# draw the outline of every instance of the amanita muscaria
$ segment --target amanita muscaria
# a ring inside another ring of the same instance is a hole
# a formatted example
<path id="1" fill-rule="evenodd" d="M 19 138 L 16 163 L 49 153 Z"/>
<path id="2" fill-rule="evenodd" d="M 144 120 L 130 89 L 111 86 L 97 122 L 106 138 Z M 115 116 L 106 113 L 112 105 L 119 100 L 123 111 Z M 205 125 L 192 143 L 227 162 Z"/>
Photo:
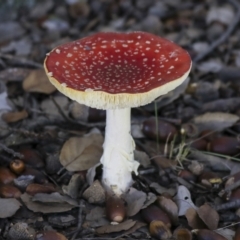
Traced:
<path id="1" fill-rule="evenodd" d="M 103 171 L 102 182 L 106 189 L 113 192 L 118 196 L 125 192 L 132 184 L 132 172 L 137 173 L 139 163 L 133 159 L 134 153 L 135 145 L 132 137 L 130 133 L 130 112 L 131 108 L 141 106 L 149 103 L 159 96 L 165 94 L 179 85 L 186 79 L 191 68 L 191 60 L 189 54 L 182 48 L 170 41 L 148 33 L 142 32 L 120 33 L 108 32 L 104 33 L 102 32 L 68 43 L 62 45 L 57 47 L 47 54 L 44 65 L 46 71 L 50 81 L 58 90 L 73 100 L 91 107 L 101 109 L 107 110 L 107 115 L 105 137 L 105 141 L 103 145 L 104 152 L 100 160 L 103 166 Z"/>

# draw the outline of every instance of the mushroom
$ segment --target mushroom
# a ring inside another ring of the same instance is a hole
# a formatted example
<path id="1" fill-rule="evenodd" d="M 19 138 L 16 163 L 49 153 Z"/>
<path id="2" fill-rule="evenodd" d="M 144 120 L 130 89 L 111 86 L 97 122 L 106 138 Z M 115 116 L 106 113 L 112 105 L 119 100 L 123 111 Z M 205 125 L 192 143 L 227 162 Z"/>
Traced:
<path id="1" fill-rule="evenodd" d="M 103 154 L 100 161 L 103 167 L 102 183 L 107 191 L 113 191 L 113 193 L 119 196 L 127 191 L 132 184 L 132 172 L 136 173 L 139 166 L 138 162 L 134 160 L 134 154 L 135 144 L 130 132 L 130 111 L 132 107 L 138 107 L 149 103 L 159 96 L 165 94 L 179 85 L 186 79 L 191 68 L 191 60 L 189 54 L 183 49 L 170 41 L 148 33 L 142 32 L 119 33 L 109 32 L 102 32 L 68 43 L 62 45 L 57 47 L 47 54 L 44 64 L 45 70 L 51 83 L 61 92 L 73 100 L 94 108 L 107 110 L 107 114 L 105 136 L 105 140 L 103 146 Z"/>

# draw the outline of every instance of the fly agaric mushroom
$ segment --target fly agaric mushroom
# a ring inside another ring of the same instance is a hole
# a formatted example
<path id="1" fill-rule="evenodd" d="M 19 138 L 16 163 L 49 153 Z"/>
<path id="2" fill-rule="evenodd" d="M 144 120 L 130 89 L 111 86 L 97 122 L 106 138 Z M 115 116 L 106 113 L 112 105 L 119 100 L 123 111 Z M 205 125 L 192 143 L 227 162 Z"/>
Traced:
<path id="1" fill-rule="evenodd" d="M 191 60 L 189 54 L 180 47 L 170 41 L 151 34 L 142 32 L 120 33 L 115 33 L 108 32 L 104 33 L 98 33 L 57 47 L 47 54 L 44 64 L 45 70 L 52 84 L 61 92 L 73 100 L 91 107 L 101 109 L 107 110 L 105 141 L 103 145 L 103 154 L 100 160 L 103 166 L 103 171 L 102 182 L 106 189 L 112 191 L 118 196 L 127 191 L 132 183 L 132 172 L 137 173 L 139 163 L 133 157 L 135 146 L 133 139 L 130 133 L 130 111 L 132 107 L 136 107 L 148 104 L 159 96 L 165 94 L 179 85 L 186 79 L 191 68 Z"/>

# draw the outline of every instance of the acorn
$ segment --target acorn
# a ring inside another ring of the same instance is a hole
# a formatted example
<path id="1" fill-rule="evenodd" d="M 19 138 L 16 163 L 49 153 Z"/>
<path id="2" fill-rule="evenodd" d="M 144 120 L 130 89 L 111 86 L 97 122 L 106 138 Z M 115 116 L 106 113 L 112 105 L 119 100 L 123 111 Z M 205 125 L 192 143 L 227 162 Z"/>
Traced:
<path id="1" fill-rule="evenodd" d="M 32 168 L 30 168 L 26 167 L 24 171 L 21 174 L 21 176 L 25 176 L 29 175 L 34 176 L 34 182 L 41 184 L 47 183 L 48 181 L 44 174 L 40 171 L 36 169 Z"/>
<path id="2" fill-rule="evenodd" d="M 177 129 L 176 128 L 173 124 L 157 119 L 157 122 L 158 130 L 157 132 L 156 123 L 156 117 L 151 117 L 149 118 L 143 122 L 142 129 L 143 134 L 150 139 L 154 140 L 158 137 L 159 140 L 165 142 L 166 140 L 171 141 L 177 133 Z"/>
<path id="3" fill-rule="evenodd" d="M 200 138 L 205 140 L 207 141 L 211 141 L 218 137 L 218 134 L 220 133 L 210 130 L 203 130 L 200 134 L 199 136 Z"/>
<path id="4" fill-rule="evenodd" d="M 184 228 L 178 228 L 174 230 L 173 234 L 173 238 L 177 240 L 192 240 L 192 234 L 188 229 Z"/>
<path id="5" fill-rule="evenodd" d="M 141 215 L 144 220 L 148 223 L 152 222 L 153 221 L 162 221 L 166 226 L 170 228 L 171 226 L 171 222 L 170 218 L 163 210 L 156 206 L 156 205 L 153 204 L 141 210 Z"/>
<path id="6" fill-rule="evenodd" d="M 149 226 L 149 231 L 151 236 L 157 239 L 167 239 L 171 238 L 172 234 L 167 226 L 161 221 L 152 221 Z"/>
<path id="7" fill-rule="evenodd" d="M 12 171 L 13 172 L 18 175 L 24 171 L 25 169 L 25 164 L 22 160 L 18 159 L 15 159 L 11 161 L 9 166 Z"/>
<path id="8" fill-rule="evenodd" d="M 37 150 L 33 149 L 30 147 L 22 147 L 19 149 L 17 149 L 18 152 L 24 156 L 25 157 L 21 160 L 26 164 L 36 168 L 43 168 L 45 164 L 41 156 Z"/>
<path id="9" fill-rule="evenodd" d="M 0 185 L 0 197 L 5 198 L 19 198 L 21 195 L 22 194 L 20 190 L 16 187 L 12 185 Z"/>
<path id="10" fill-rule="evenodd" d="M 240 144 L 237 138 L 231 137 L 222 136 L 214 139 L 209 143 L 207 147 L 208 151 L 225 155 L 229 155 L 232 156 L 238 154 L 240 151 L 239 146 L 240 148 Z"/>
<path id="11" fill-rule="evenodd" d="M 228 239 L 219 234 L 211 230 L 205 229 L 200 229 L 198 230 L 193 230 L 192 232 L 197 235 L 197 239 L 200 240 L 226 240 Z"/>
<path id="12" fill-rule="evenodd" d="M 185 169 L 182 170 L 178 172 L 178 176 L 189 182 L 191 181 L 194 182 L 196 181 L 196 176 L 191 172 Z"/>
<path id="13" fill-rule="evenodd" d="M 192 139 L 187 142 L 189 142 L 188 146 L 189 144 L 189 147 L 202 151 L 206 150 L 207 148 L 208 142 L 204 139 L 200 139 L 194 140 Z"/>
<path id="14" fill-rule="evenodd" d="M 7 184 L 13 182 L 13 181 L 16 177 L 16 175 L 9 170 L 10 169 L 4 167 L 0 167 L 0 183 L 5 184 Z"/>
<path id="15" fill-rule="evenodd" d="M 126 209 L 124 203 L 122 199 L 114 196 L 111 196 L 107 198 L 106 203 L 106 215 L 109 220 L 113 222 L 122 222 L 125 217 L 126 213 Z"/>
<path id="16" fill-rule="evenodd" d="M 65 236 L 58 232 L 52 230 L 48 230 L 48 231 L 41 232 L 37 234 L 35 240 L 67 240 L 67 238 Z"/>
<path id="17" fill-rule="evenodd" d="M 51 193 L 56 192 L 56 190 L 53 185 L 49 183 L 44 185 L 39 184 L 35 183 L 32 183 L 27 186 L 26 191 L 28 194 L 33 196 L 38 193 Z"/>

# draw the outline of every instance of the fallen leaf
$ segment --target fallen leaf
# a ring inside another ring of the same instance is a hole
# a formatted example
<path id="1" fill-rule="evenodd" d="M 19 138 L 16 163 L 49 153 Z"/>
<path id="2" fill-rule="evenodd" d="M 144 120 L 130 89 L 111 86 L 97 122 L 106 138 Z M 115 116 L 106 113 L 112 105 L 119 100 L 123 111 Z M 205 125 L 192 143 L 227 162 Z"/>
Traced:
<path id="1" fill-rule="evenodd" d="M 192 201 L 190 192 L 189 191 L 185 186 L 181 185 L 177 187 L 177 194 L 174 199 L 176 202 L 178 207 L 179 213 L 178 211 L 178 216 L 182 216 L 186 214 L 186 213 L 189 208 L 193 208 L 195 209 L 197 208 Z"/>
<path id="2" fill-rule="evenodd" d="M 126 221 L 116 225 L 109 225 L 111 224 L 103 226 L 96 229 L 96 233 L 101 234 L 109 233 L 118 232 L 125 230 L 127 230 L 134 226 L 136 222 L 137 221 L 134 221 L 130 219 L 128 220 L 126 220 Z"/>
<path id="3" fill-rule="evenodd" d="M 37 70 L 32 70 L 28 76 L 24 79 L 23 84 L 23 89 L 27 92 L 37 92 L 41 93 L 50 94 L 56 90 L 56 89 L 50 82 L 44 70 L 45 69 L 35 69 Z"/>
<path id="4" fill-rule="evenodd" d="M 157 197 L 154 193 L 150 192 L 149 192 L 147 196 L 147 198 L 143 206 L 142 205 L 142 209 L 146 208 L 147 207 L 156 201 Z"/>
<path id="5" fill-rule="evenodd" d="M 163 196 L 159 196 L 157 199 L 157 203 L 160 208 L 165 211 L 175 225 L 176 224 L 178 223 L 178 208 L 175 202 L 174 202 L 169 198 L 167 198 Z"/>
<path id="6" fill-rule="evenodd" d="M 61 150 L 60 157 L 60 161 L 63 166 L 69 171 L 80 171 L 87 170 L 92 167 L 99 162 L 102 155 L 103 149 L 102 151 L 103 138 L 101 134 L 89 134 L 91 135 L 80 137 L 73 137 L 69 139 L 69 140 L 65 142 Z"/>
<path id="7" fill-rule="evenodd" d="M 97 206 L 98 207 L 95 207 L 92 209 L 90 211 L 86 216 L 86 220 L 89 221 L 93 221 L 103 217 L 105 217 L 106 213 L 105 215 L 105 208 Z"/>
<path id="8" fill-rule="evenodd" d="M 200 229 L 207 228 L 203 221 L 200 218 L 197 213 L 196 209 L 192 208 L 190 208 L 186 211 L 185 216 L 187 218 L 188 224 L 191 228 L 196 229 Z"/>
<path id="9" fill-rule="evenodd" d="M 10 123 L 16 122 L 24 119 L 28 117 L 28 112 L 25 110 L 21 110 L 23 111 L 13 112 L 9 112 L 2 114 L 2 118 L 5 122 Z"/>
<path id="10" fill-rule="evenodd" d="M 233 126 L 239 119 L 240 118 L 236 115 L 228 113 L 219 112 L 211 113 L 210 112 L 202 115 L 200 115 L 196 117 L 192 120 L 193 122 L 198 128 L 200 132 L 204 130 L 221 131 L 226 128 Z"/>
<path id="11" fill-rule="evenodd" d="M 214 230 L 217 229 L 219 220 L 219 214 L 211 207 L 207 204 L 205 204 L 201 206 L 197 209 L 197 212 L 199 216 L 206 225 L 210 230 Z"/>
<path id="12" fill-rule="evenodd" d="M 234 174 L 240 171 L 240 163 L 236 161 L 227 161 L 227 159 L 226 159 L 208 154 L 194 149 L 191 149 L 190 153 L 188 156 L 189 158 L 197 160 L 201 163 L 208 165 L 214 171 L 223 171 L 227 172 L 231 171 L 231 173 L 229 174 Z"/>
<path id="13" fill-rule="evenodd" d="M 81 180 L 81 175 L 79 174 L 73 174 L 68 184 L 69 185 L 63 185 L 62 190 L 63 188 L 63 192 L 71 197 L 71 198 L 76 199 L 78 196 L 80 185 L 81 183 L 80 178 Z"/>
<path id="14" fill-rule="evenodd" d="M 7 218 L 13 216 L 20 207 L 21 206 L 22 206 L 20 202 L 14 198 L 10 198 L 6 199 L 0 198 L 0 218 Z"/>
<path id="15" fill-rule="evenodd" d="M 67 203 L 73 206 L 78 206 L 78 205 L 77 201 L 73 199 L 68 196 L 64 195 L 59 194 L 61 193 L 55 192 L 53 193 L 48 194 L 46 193 L 39 193 L 34 195 L 32 199 L 32 201 L 36 201 L 46 203 Z"/>
<path id="16" fill-rule="evenodd" d="M 146 193 L 143 192 L 136 189 L 132 187 L 131 187 L 128 192 L 124 195 L 124 199 L 127 203 L 127 216 L 133 216 L 137 214 L 142 208 L 147 198 L 147 197 Z"/>
<path id="17" fill-rule="evenodd" d="M 58 202 L 50 203 L 43 202 L 37 201 L 33 201 L 31 196 L 25 193 L 21 195 L 21 199 L 24 203 L 28 209 L 34 212 L 51 213 L 65 212 L 70 210 L 75 207 L 75 206 L 66 202 L 62 203 L 56 203 Z"/>
<path id="18" fill-rule="evenodd" d="M 125 232 L 124 233 L 123 235 L 127 235 L 133 233 L 135 233 L 137 229 L 138 229 L 142 227 L 147 226 L 147 223 L 137 221 L 135 225 Z"/>
<path id="19" fill-rule="evenodd" d="M 228 240 L 230 240 L 234 239 L 235 231 L 229 228 L 221 228 L 216 230 L 215 231 L 215 232 L 223 236 Z"/>

